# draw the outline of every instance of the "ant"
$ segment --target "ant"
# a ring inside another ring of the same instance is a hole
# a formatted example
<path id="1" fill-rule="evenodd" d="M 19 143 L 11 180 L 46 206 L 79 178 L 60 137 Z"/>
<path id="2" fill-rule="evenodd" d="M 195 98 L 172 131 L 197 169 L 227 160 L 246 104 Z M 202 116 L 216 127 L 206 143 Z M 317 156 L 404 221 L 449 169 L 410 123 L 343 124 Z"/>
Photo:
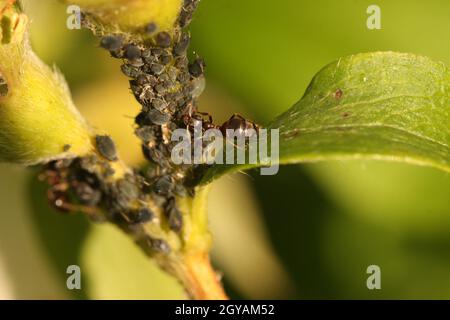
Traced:
<path id="1" fill-rule="evenodd" d="M 228 136 L 226 134 L 227 129 L 238 131 L 238 136 L 248 136 L 249 130 L 253 130 L 257 133 L 261 127 L 257 124 L 251 121 L 246 119 L 239 114 L 233 114 L 229 119 L 219 126 L 214 124 L 212 116 L 209 113 L 197 111 L 193 105 L 188 106 L 188 111 L 183 117 L 183 121 L 187 128 L 192 130 L 195 126 L 201 123 L 203 130 L 214 129 L 219 129 L 224 136 Z"/>
<path id="2" fill-rule="evenodd" d="M 193 130 L 197 125 L 201 124 L 203 130 L 205 131 L 209 129 L 213 129 L 217 127 L 213 124 L 213 119 L 211 115 L 205 112 L 199 112 L 196 107 L 191 103 L 190 103 L 187 108 L 187 112 L 183 115 L 182 119 L 187 129 L 190 129 L 190 131 L 194 131 Z M 207 117 L 206 119 L 204 118 Z"/>
<path id="3" fill-rule="evenodd" d="M 222 133 L 226 138 L 227 136 L 227 129 L 231 129 L 237 132 L 239 136 L 249 136 L 249 130 L 254 130 L 254 133 L 258 134 L 260 127 L 259 125 L 251 121 L 246 119 L 242 116 L 236 113 L 231 116 L 229 120 L 225 121 L 219 128 Z"/>
<path id="4" fill-rule="evenodd" d="M 87 214 L 89 217 L 94 218 L 101 216 L 101 212 L 95 207 L 83 205 L 75 204 L 70 201 L 70 193 L 71 185 L 69 182 L 67 170 L 64 170 L 64 160 L 61 160 L 51 163 L 39 177 L 39 181 L 45 181 L 48 183 L 49 187 L 47 191 L 47 197 L 49 202 L 54 208 L 63 213 L 80 212 Z"/>

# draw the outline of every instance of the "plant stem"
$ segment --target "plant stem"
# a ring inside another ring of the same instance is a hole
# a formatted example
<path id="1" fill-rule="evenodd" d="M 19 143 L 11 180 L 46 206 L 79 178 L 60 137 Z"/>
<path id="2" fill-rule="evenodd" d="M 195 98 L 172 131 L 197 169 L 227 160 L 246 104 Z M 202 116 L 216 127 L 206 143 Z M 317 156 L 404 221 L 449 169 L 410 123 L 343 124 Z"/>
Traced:
<path id="1" fill-rule="evenodd" d="M 197 300 L 227 300 L 228 298 L 224 291 L 220 281 L 220 276 L 216 273 L 211 265 L 208 253 L 197 253 L 199 254 L 188 255 L 178 264 L 176 272 L 178 277 L 187 291 L 190 298 Z"/>

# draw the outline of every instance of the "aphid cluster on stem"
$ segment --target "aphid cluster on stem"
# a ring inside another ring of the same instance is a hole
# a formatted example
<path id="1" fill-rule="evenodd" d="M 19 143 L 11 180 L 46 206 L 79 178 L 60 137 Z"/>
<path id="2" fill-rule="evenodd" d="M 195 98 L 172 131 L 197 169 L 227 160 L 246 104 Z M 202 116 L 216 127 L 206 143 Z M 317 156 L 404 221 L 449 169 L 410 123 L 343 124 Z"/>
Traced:
<path id="1" fill-rule="evenodd" d="M 180 128 L 192 132 L 200 122 L 202 131 L 210 129 L 218 129 L 225 134 L 226 129 L 234 129 L 244 134 L 251 129 L 257 130 L 258 126 L 238 115 L 234 115 L 222 125 L 215 125 L 211 116 L 198 110 L 197 100 L 205 88 L 205 61 L 198 56 L 191 61 L 187 58 L 191 35 L 184 29 L 190 22 L 200 0 L 185 0 L 180 16 L 173 31 L 160 31 L 157 24 L 150 22 L 142 28 L 146 36 L 142 38 L 134 38 L 126 34 L 105 34 L 96 26 L 90 24 L 89 19 L 82 18 L 84 26 L 101 36 L 100 47 L 108 51 L 114 57 L 123 61 L 121 68 L 122 73 L 129 78 L 130 90 L 142 107 L 135 119 L 136 133 L 142 143 L 142 152 L 149 163 L 144 170 L 124 173 L 117 179 L 114 168 L 119 164 L 116 147 L 111 137 L 104 135 L 96 135 L 93 142 L 97 151 L 94 155 L 76 159 L 55 161 L 49 164 L 41 177 L 50 184 L 48 198 L 55 207 L 66 212 L 79 211 L 84 212 L 97 221 L 105 220 L 113 222 L 127 232 L 132 234 L 138 244 L 153 254 L 169 254 L 173 249 L 160 234 L 154 236 L 144 227 L 150 224 L 164 232 L 168 229 L 175 233 L 182 233 L 184 225 L 183 215 L 177 204 L 177 198 L 194 194 L 194 181 L 198 180 L 206 165 L 174 164 L 171 160 L 172 151 L 175 145 L 171 140 L 172 131 Z"/>
<path id="2" fill-rule="evenodd" d="M 65 159 L 67 160 L 59 160 L 49 163 L 39 177 L 41 181 L 46 181 L 49 185 L 47 192 L 47 196 L 50 203 L 53 207 L 62 212 L 82 212 L 86 214 L 91 218 L 95 220 L 102 220 L 102 216 L 98 209 L 98 205 L 102 202 L 102 193 L 100 189 L 100 180 L 94 175 L 87 171 L 79 170 L 72 170 L 68 168 L 78 168 L 79 163 L 75 160 Z"/>
<path id="3" fill-rule="evenodd" d="M 82 24 L 100 37 L 100 47 L 110 52 L 111 56 L 123 60 L 122 71 L 130 80 L 130 87 L 135 97 L 142 106 L 142 110 L 136 117 L 136 135 L 142 140 L 142 150 L 149 163 L 148 168 L 142 172 L 129 172 L 115 176 L 118 158 L 116 147 L 111 137 L 104 135 L 94 136 L 93 141 L 96 151 L 93 155 L 74 159 L 53 161 L 46 166 L 40 177 L 49 184 L 48 199 L 55 208 L 64 212 L 83 212 L 96 221 L 111 221 L 130 234 L 152 254 L 169 254 L 172 250 L 170 244 L 157 232 L 155 237 L 144 227 L 148 224 L 157 224 L 150 228 L 162 229 L 161 222 L 175 233 L 181 232 L 183 225 L 183 216 L 176 203 L 176 196 L 184 196 L 193 191 L 185 188 L 183 183 L 190 166 L 174 166 L 170 160 L 172 145 L 170 137 L 173 130 L 184 126 L 183 115 L 197 104 L 195 100 L 204 89 L 203 64 L 199 59 L 190 64 L 187 55 L 191 35 L 182 28 L 189 23 L 198 1 L 185 1 L 178 25 L 173 32 L 161 31 L 155 23 L 149 22 L 142 30 L 146 36 L 138 39 L 127 34 L 104 34 L 102 27 L 92 23 L 88 14 L 82 13 Z M 0 95 L 5 96 L 8 92 L 8 86 L 0 76 Z M 67 145 L 63 151 L 68 152 L 71 146 Z"/>
<path id="4" fill-rule="evenodd" d="M 182 29 L 191 23 L 193 17 L 193 13 L 194 13 L 200 1 L 201 0 L 184 0 L 184 2 L 178 21 L 178 23 Z"/>
<path id="5" fill-rule="evenodd" d="M 40 180 L 48 182 L 49 187 L 47 193 L 48 200 L 58 211 L 66 213 L 81 212 L 96 222 L 111 221 L 128 233 L 132 233 L 138 242 L 142 239 L 150 239 L 159 246 L 149 248 L 152 253 L 160 253 L 161 245 L 170 250 L 169 244 L 165 240 L 152 237 L 144 231 L 144 225 L 148 223 L 157 223 L 158 218 L 153 210 L 148 204 L 152 203 L 149 195 L 144 192 L 144 180 L 139 174 L 127 173 L 120 179 L 110 179 L 114 172 L 110 165 L 110 161 L 94 155 L 88 157 L 53 161 L 46 166 L 40 176 Z"/>
<path id="6" fill-rule="evenodd" d="M 104 35 L 100 41 L 100 46 L 109 51 L 112 56 L 123 60 L 122 71 L 124 75 L 130 78 L 130 88 L 133 94 L 142 107 L 141 112 L 135 117 L 136 135 L 141 139 L 143 154 L 150 164 L 143 174 L 146 184 L 143 190 L 154 197 L 158 197 L 165 212 L 168 224 L 173 231 L 180 232 L 183 225 L 182 216 L 176 205 L 176 197 L 194 193 L 192 188 L 186 188 L 185 180 L 192 168 L 190 165 L 175 165 L 170 161 L 173 145 L 170 138 L 173 130 L 181 128 L 189 128 L 188 119 L 198 117 L 197 100 L 205 88 L 204 71 L 206 66 L 203 59 L 197 58 L 190 63 L 187 54 L 190 41 L 190 34 L 183 29 L 191 22 L 192 15 L 198 4 L 198 0 L 185 0 L 177 25 L 171 33 L 164 31 L 158 32 L 158 26 L 150 21 L 144 28 L 146 33 L 152 37 L 142 41 L 128 40 L 125 35 L 117 34 Z M 111 143 L 105 138 L 98 136 L 96 140 L 98 152 L 106 159 L 114 161 L 114 155 Z"/>

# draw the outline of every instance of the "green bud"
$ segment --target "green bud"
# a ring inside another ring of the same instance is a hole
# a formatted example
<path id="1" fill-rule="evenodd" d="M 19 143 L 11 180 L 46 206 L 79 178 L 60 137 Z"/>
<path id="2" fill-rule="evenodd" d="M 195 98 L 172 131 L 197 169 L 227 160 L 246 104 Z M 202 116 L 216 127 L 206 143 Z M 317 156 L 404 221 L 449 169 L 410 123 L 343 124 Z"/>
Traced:
<path id="1" fill-rule="evenodd" d="M 151 23 L 155 25 L 158 31 L 170 31 L 174 26 L 181 11 L 183 0 L 129 0 L 125 1 L 121 0 L 63 0 L 63 2 L 80 6 L 86 13 L 93 15 L 98 23 L 109 32 L 133 32 L 140 31 L 145 32 L 145 27 Z"/>
<path id="2" fill-rule="evenodd" d="M 4 11 L 0 19 L 1 36 L 0 53 L 0 161 L 19 163 L 30 165 L 59 158 L 84 155 L 92 150 L 91 133 L 86 123 L 74 106 L 66 82 L 57 70 L 53 70 L 43 63 L 34 53 L 29 44 L 26 31 L 27 23 L 27 17 L 17 11 L 17 7 L 12 7 Z"/>

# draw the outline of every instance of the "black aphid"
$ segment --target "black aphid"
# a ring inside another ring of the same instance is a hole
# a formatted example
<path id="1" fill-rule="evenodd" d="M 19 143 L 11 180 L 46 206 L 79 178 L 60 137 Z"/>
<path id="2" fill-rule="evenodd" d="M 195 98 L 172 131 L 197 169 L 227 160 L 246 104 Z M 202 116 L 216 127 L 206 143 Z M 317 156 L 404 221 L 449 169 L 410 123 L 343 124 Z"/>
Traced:
<path id="1" fill-rule="evenodd" d="M 170 34 L 167 32 L 161 32 L 156 35 L 156 41 L 157 45 L 163 48 L 167 48 L 171 46 L 172 40 Z"/>
<path id="2" fill-rule="evenodd" d="M 197 58 L 193 63 L 189 65 L 189 71 L 193 77 L 199 77 L 204 74 L 204 70 L 206 66 L 206 65 L 203 59 L 201 58 Z"/>
<path id="3" fill-rule="evenodd" d="M 152 123 L 148 116 L 147 112 L 143 111 L 136 116 L 135 121 L 136 124 L 141 127 L 144 126 L 148 126 L 152 124 Z"/>
<path id="4" fill-rule="evenodd" d="M 109 35 L 103 37 L 100 42 L 100 46 L 105 49 L 109 51 L 117 51 L 121 49 L 122 45 L 122 38 L 118 36 L 115 36 Z"/>
<path id="5" fill-rule="evenodd" d="M 148 243 L 153 250 L 159 253 L 167 254 L 170 253 L 171 250 L 169 244 L 165 241 L 161 239 L 155 239 L 148 237 L 147 240 Z"/>
<path id="6" fill-rule="evenodd" d="M 132 91 L 134 95 L 139 102 L 142 91 L 142 86 L 138 85 L 137 82 L 138 81 L 132 80 L 130 82 L 130 88 Z"/>
<path id="7" fill-rule="evenodd" d="M 164 100 L 157 98 L 155 99 L 153 99 L 151 103 L 152 107 L 160 111 L 162 111 L 167 108 L 168 105 L 167 104 Z"/>
<path id="8" fill-rule="evenodd" d="M 156 148 L 150 147 L 146 146 L 148 145 L 143 144 L 142 146 L 142 150 L 145 158 L 149 161 L 159 165 L 159 166 L 163 168 L 167 168 L 170 167 L 170 163 L 168 159 L 165 156 L 164 152 Z"/>
<path id="9" fill-rule="evenodd" d="M 128 77 L 133 78 L 137 78 L 141 73 L 141 71 L 136 67 L 131 65 L 125 64 L 121 66 L 121 70 L 123 74 L 124 74 Z"/>
<path id="10" fill-rule="evenodd" d="M 150 221 L 154 218 L 154 214 L 150 209 L 146 208 L 142 208 L 142 209 L 132 213 L 130 217 L 130 219 L 132 222 L 133 223 L 145 223 Z"/>
<path id="11" fill-rule="evenodd" d="M 160 63 L 164 65 L 165 65 L 169 64 L 172 60 L 172 56 L 169 51 L 164 51 L 159 58 Z"/>
<path id="12" fill-rule="evenodd" d="M 174 81 L 176 81 L 179 71 L 178 69 L 172 66 L 170 66 L 166 68 L 166 72 L 169 78 L 169 80 Z"/>
<path id="13" fill-rule="evenodd" d="M 140 48 L 134 45 L 130 45 L 126 46 L 124 55 L 126 59 L 131 60 L 135 60 L 141 58 L 141 52 Z"/>
<path id="14" fill-rule="evenodd" d="M 153 34 L 157 31 L 158 27 L 156 23 L 152 22 L 148 24 L 144 27 L 144 32 L 148 34 L 148 35 L 152 35 Z"/>
<path id="15" fill-rule="evenodd" d="M 183 94 L 181 92 L 177 91 L 175 92 L 171 92 L 167 93 L 164 97 L 166 101 L 172 102 L 176 102 L 182 99 L 183 99 Z"/>
<path id="16" fill-rule="evenodd" d="M 187 72 L 180 72 L 177 77 L 178 81 L 182 82 L 180 83 L 185 83 L 189 81 L 190 79 L 190 74 Z"/>
<path id="17" fill-rule="evenodd" d="M 154 186 L 154 192 L 160 195 L 168 195 L 171 191 L 173 188 L 173 180 L 171 176 L 167 175 L 165 175 L 157 180 Z"/>
<path id="18" fill-rule="evenodd" d="M 154 63 L 150 65 L 150 70 L 152 74 L 157 75 L 161 75 L 164 70 L 164 65 L 156 63 Z"/>
<path id="19" fill-rule="evenodd" d="M 101 191 L 95 188 L 86 182 L 77 182 L 74 187 L 73 189 L 79 200 L 82 204 L 90 206 L 96 206 L 100 203 L 102 196 L 102 195 Z"/>
<path id="20" fill-rule="evenodd" d="M 171 116 L 170 115 L 170 114 L 159 111 L 160 110 L 153 109 L 148 112 L 148 117 L 153 124 L 159 125 L 163 125 L 170 121 Z"/>
<path id="21" fill-rule="evenodd" d="M 180 232 L 183 226 L 183 219 L 181 211 L 177 208 L 175 198 L 170 198 L 167 203 L 165 213 L 168 220 L 168 222 L 170 229 L 176 232 Z"/>
<path id="22" fill-rule="evenodd" d="M 141 86 L 143 86 L 149 82 L 149 78 L 144 74 L 140 74 L 136 79 L 136 85 Z"/>
<path id="23" fill-rule="evenodd" d="M 170 79 L 169 75 L 166 73 L 168 72 L 161 74 L 161 76 L 159 78 L 159 82 L 169 81 Z"/>
<path id="24" fill-rule="evenodd" d="M 173 51 L 174 55 L 179 56 L 181 56 L 185 54 L 190 43 L 190 39 L 189 34 L 188 34 L 184 32 L 181 35 L 179 40 L 175 45 L 173 49 Z"/>
<path id="25" fill-rule="evenodd" d="M 135 201 L 139 196 L 139 190 L 137 186 L 132 182 L 125 179 L 121 179 L 118 183 L 116 187 L 116 193 L 114 197 L 113 202 L 115 206 L 115 209 L 121 212 L 129 208 L 131 202 Z"/>
<path id="26" fill-rule="evenodd" d="M 149 142 L 153 142 L 156 138 L 155 129 L 154 131 L 154 126 L 143 126 L 143 127 L 136 129 L 135 133 L 141 140 L 147 143 Z"/>
<path id="27" fill-rule="evenodd" d="M 119 160 L 118 159 L 115 144 L 111 137 L 106 135 L 98 135 L 95 137 L 97 150 L 100 154 L 102 156 L 108 160 L 113 161 Z"/>
<path id="28" fill-rule="evenodd" d="M 162 53 L 165 50 L 161 48 L 154 48 L 150 50 L 152 51 L 151 52 L 153 56 L 159 58 L 159 57 Z"/>
<path id="29" fill-rule="evenodd" d="M 153 91 L 152 87 L 148 86 L 147 85 L 144 89 L 143 94 L 139 98 L 145 101 L 150 101 L 155 97 L 155 93 Z"/>
<path id="30" fill-rule="evenodd" d="M 199 0 L 185 0 L 182 9 L 181 14 L 180 12 L 179 23 L 180 27 L 184 28 L 185 27 L 192 21 L 193 14 L 199 2 Z"/>
<path id="31" fill-rule="evenodd" d="M 175 63 L 174 66 L 179 69 L 184 69 L 188 67 L 189 61 L 187 57 L 183 55 L 184 56 L 180 56 L 175 59 Z"/>
<path id="32" fill-rule="evenodd" d="M 142 53 L 141 55 L 145 62 L 149 64 L 157 61 L 157 58 L 153 53 L 151 49 L 145 49 Z"/>
<path id="33" fill-rule="evenodd" d="M 161 83 L 155 86 L 155 91 L 161 95 L 162 95 L 167 92 L 170 87 L 167 82 L 162 82 L 164 83 Z"/>
<path id="34" fill-rule="evenodd" d="M 185 197 L 188 193 L 187 188 L 185 187 L 181 184 L 176 184 L 175 188 L 174 189 L 174 193 L 179 196 L 181 197 Z"/>
<path id="35" fill-rule="evenodd" d="M 119 193 L 123 195 L 125 197 L 130 200 L 133 200 L 139 197 L 139 189 L 136 185 L 134 180 L 123 179 L 118 182 L 117 186 Z"/>

